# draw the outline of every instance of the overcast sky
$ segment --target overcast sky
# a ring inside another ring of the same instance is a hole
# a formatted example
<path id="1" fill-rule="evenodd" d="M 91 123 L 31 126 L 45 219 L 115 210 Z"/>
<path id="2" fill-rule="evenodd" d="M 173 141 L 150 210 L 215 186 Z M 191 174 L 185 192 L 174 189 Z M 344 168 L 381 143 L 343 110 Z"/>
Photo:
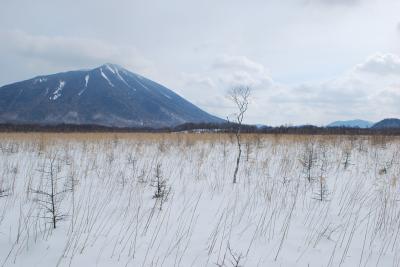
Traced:
<path id="1" fill-rule="evenodd" d="M 273 125 L 292 124 L 310 124 L 323 125 L 335 120 L 360 119 L 375 121 L 388 117 L 400 117 L 400 0 L 253 0 L 244 1 L 226 0 L 142 0 L 1 0 L 0 17 L 0 85 L 30 78 L 37 75 L 84 68 L 93 68 L 106 62 L 115 63 L 167 86 L 203 109 L 218 116 L 225 117 L 234 111 L 225 94 L 231 86 L 250 85 L 253 89 L 250 109 L 245 122 Z"/>

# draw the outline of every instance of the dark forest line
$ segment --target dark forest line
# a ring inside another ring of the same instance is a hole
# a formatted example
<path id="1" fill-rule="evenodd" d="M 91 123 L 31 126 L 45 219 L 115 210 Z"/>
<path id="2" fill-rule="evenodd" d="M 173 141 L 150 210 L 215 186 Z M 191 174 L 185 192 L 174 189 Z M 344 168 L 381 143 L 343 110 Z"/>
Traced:
<path id="1" fill-rule="evenodd" d="M 133 127 L 122 128 L 97 125 L 88 125 L 66 124 L 50 125 L 28 124 L 18 124 L 4 123 L 0 125 L 0 132 L 74 132 L 117 132 L 126 133 L 133 132 L 165 133 L 174 132 L 214 132 L 231 133 L 236 131 L 238 127 L 238 124 L 228 123 L 221 124 L 205 123 L 186 123 L 175 127 L 163 128 Z M 310 125 L 297 127 L 291 126 L 269 127 L 267 126 L 259 127 L 251 125 L 242 125 L 241 132 L 246 133 L 273 134 L 288 134 L 311 135 L 400 135 L 400 128 L 386 128 L 382 129 L 370 128 L 365 129 L 359 128 L 337 127 L 319 127 Z"/>

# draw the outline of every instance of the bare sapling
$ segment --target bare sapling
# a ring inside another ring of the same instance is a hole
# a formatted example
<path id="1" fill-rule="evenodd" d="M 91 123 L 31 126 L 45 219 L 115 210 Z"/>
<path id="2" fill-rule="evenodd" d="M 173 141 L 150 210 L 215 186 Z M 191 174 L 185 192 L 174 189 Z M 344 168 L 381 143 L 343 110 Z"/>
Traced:
<path id="1" fill-rule="evenodd" d="M 3 184 L 4 180 L 1 180 L 0 178 L 0 198 L 5 197 L 7 197 L 9 193 L 9 189 L 6 189 Z"/>
<path id="2" fill-rule="evenodd" d="M 8 195 L 8 190 L 6 189 L 0 188 L 0 198 L 5 197 L 9 196 Z"/>
<path id="3" fill-rule="evenodd" d="M 249 139 L 246 143 L 246 161 L 248 162 L 250 160 L 250 156 L 252 151 L 251 150 L 251 144 Z"/>
<path id="4" fill-rule="evenodd" d="M 311 141 L 306 144 L 306 145 L 305 149 L 302 155 L 301 154 L 300 162 L 303 167 L 303 170 L 308 181 L 309 182 L 311 182 L 313 177 L 313 169 L 317 162 L 317 155 L 315 151 L 315 147 L 314 143 Z"/>
<path id="5" fill-rule="evenodd" d="M 167 184 L 167 179 L 166 179 L 162 176 L 161 169 L 161 164 L 157 164 L 156 169 L 155 177 L 152 182 L 151 186 L 155 188 L 155 191 L 153 195 L 153 199 L 155 199 L 160 202 L 158 203 L 160 204 L 159 209 L 162 210 L 162 207 L 164 203 L 168 200 L 168 196 L 170 191 L 170 189 Z"/>
<path id="6" fill-rule="evenodd" d="M 134 178 L 135 180 L 137 164 L 137 160 L 133 154 L 134 153 L 130 153 L 127 158 L 127 162 L 130 167 L 132 171 L 131 177 L 133 182 Z"/>
<path id="7" fill-rule="evenodd" d="M 58 176 L 60 169 L 56 164 L 57 153 L 55 153 L 48 158 L 48 165 L 47 169 L 45 164 L 40 171 L 44 174 L 45 181 L 42 186 L 37 189 L 31 191 L 35 196 L 34 201 L 40 205 L 44 210 L 43 218 L 51 221 L 51 223 L 53 228 L 56 229 L 57 223 L 62 220 L 67 216 L 61 213 L 60 208 L 61 203 L 63 199 L 63 194 L 69 190 L 60 190 L 60 192 L 58 188 L 59 180 L 62 178 Z"/>
<path id="8" fill-rule="evenodd" d="M 238 111 L 233 115 L 236 126 L 235 134 L 238 151 L 237 159 L 236 160 L 236 164 L 233 177 L 233 184 L 237 183 L 237 175 L 239 168 L 242 151 L 241 135 L 243 119 L 245 114 L 248 109 L 250 95 L 251 91 L 250 87 L 244 86 L 240 86 L 232 89 L 227 93 L 230 99 L 235 105 Z M 228 120 L 229 122 L 229 117 Z"/>
<path id="9" fill-rule="evenodd" d="M 74 232 L 75 217 L 76 203 L 75 196 L 76 188 L 77 184 L 78 186 L 79 180 L 75 178 L 76 176 L 74 169 L 73 171 L 72 169 L 69 175 L 68 183 L 67 187 L 69 192 L 70 191 L 72 193 L 71 198 L 72 211 L 71 222 L 71 231 Z"/>
<path id="10" fill-rule="evenodd" d="M 228 249 L 232 259 L 230 261 L 232 265 L 232 267 L 240 267 L 244 265 L 241 265 L 241 261 L 242 261 L 244 257 L 243 257 L 242 253 L 235 253 L 231 248 L 229 244 L 228 245 Z"/>
<path id="11" fill-rule="evenodd" d="M 343 163 L 344 169 L 347 169 L 350 164 L 351 156 L 351 148 L 350 146 L 346 146 L 343 152 Z"/>
<path id="12" fill-rule="evenodd" d="M 322 145 L 321 148 L 320 165 L 318 183 L 318 190 L 314 199 L 321 201 L 327 201 L 328 193 L 328 191 L 326 183 L 326 175 L 328 164 L 328 148 L 324 145 Z"/>

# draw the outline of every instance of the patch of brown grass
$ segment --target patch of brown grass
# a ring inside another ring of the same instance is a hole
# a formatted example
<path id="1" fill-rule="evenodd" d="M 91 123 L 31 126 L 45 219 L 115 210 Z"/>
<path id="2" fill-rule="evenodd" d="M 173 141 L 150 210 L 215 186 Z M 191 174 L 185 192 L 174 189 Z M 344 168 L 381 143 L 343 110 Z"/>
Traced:
<path id="1" fill-rule="evenodd" d="M 152 143 L 165 142 L 184 144 L 189 146 L 199 142 L 205 142 L 218 143 L 222 142 L 235 143 L 235 138 L 234 134 L 228 133 L 95 133 L 91 132 L 85 133 L 8 133 L 0 133 L 0 142 L 8 141 L 21 142 L 37 142 L 42 149 L 47 145 L 55 142 L 64 141 L 79 141 L 94 142 L 98 141 L 109 142 L 121 140 L 128 141 L 130 140 L 138 142 L 148 142 Z M 393 136 L 389 137 L 375 136 L 356 136 L 334 135 L 301 135 L 279 134 L 242 134 L 242 143 L 248 142 L 258 144 L 264 141 L 268 141 L 277 145 L 291 143 L 317 142 L 322 143 L 331 143 L 354 142 L 357 140 L 367 140 L 370 144 L 382 146 L 389 142 L 393 142 L 400 141 L 400 137 Z"/>

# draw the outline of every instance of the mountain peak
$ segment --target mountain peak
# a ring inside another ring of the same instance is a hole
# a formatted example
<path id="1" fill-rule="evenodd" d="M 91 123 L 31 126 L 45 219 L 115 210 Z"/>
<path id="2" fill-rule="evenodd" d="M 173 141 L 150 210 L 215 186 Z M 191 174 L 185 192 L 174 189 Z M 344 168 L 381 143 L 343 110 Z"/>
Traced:
<path id="1" fill-rule="evenodd" d="M 92 71 L 101 70 L 99 69 L 107 70 L 114 74 L 118 74 L 116 73 L 122 71 L 126 72 L 130 72 L 121 66 L 117 64 L 109 63 L 104 63 L 104 64 L 95 68 L 90 71 Z"/>
<path id="2" fill-rule="evenodd" d="M 99 68 L 111 68 L 115 70 L 116 69 L 120 70 L 124 70 L 126 69 L 121 66 L 117 64 L 111 63 L 104 63 L 104 64 L 98 67 Z"/>

